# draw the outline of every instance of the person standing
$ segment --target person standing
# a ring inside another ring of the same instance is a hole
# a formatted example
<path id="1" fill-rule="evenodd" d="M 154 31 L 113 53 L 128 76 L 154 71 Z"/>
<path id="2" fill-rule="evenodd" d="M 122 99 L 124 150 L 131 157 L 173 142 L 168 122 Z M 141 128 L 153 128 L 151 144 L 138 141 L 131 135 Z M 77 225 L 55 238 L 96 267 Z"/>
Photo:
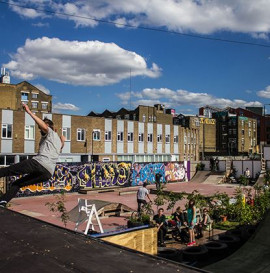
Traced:
<path id="1" fill-rule="evenodd" d="M 189 202 L 187 211 L 188 225 L 189 231 L 190 241 L 187 246 L 191 246 L 196 244 L 195 237 L 194 229 L 197 222 L 196 215 L 196 211 L 195 202 L 192 198 Z"/>
<path id="2" fill-rule="evenodd" d="M 1 207 L 5 207 L 10 200 L 15 197 L 20 188 L 23 187 L 43 182 L 49 180 L 52 176 L 54 172 L 57 160 L 61 150 L 63 148 L 65 139 L 62 135 L 61 139 L 54 130 L 54 125 L 52 121 L 46 118 L 42 120 L 32 112 L 26 104 L 22 104 L 23 108 L 31 117 L 35 121 L 39 128 L 41 133 L 41 139 L 39 145 L 39 150 L 37 155 L 30 159 L 0 169 L 0 177 L 17 176 L 26 175 L 12 182 L 11 188 L 2 196 L 1 195 L 0 204 Z"/>
<path id="3" fill-rule="evenodd" d="M 160 191 L 161 187 L 161 182 L 162 174 L 161 176 L 160 172 L 157 172 L 155 175 L 155 179 L 156 187 L 157 191 Z"/>
<path id="4" fill-rule="evenodd" d="M 147 188 L 145 187 L 147 187 L 147 183 L 145 182 L 143 183 L 143 187 L 140 187 L 137 192 L 137 196 L 138 210 L 139 214 L 141 210 L 141 206 L 142 204 L 146 205 L 147 203 L 145 199 L 146 199 L 146 195 L 149 200 L 151 203 L 151 200 L 149 196 L 149 192 Z"/>

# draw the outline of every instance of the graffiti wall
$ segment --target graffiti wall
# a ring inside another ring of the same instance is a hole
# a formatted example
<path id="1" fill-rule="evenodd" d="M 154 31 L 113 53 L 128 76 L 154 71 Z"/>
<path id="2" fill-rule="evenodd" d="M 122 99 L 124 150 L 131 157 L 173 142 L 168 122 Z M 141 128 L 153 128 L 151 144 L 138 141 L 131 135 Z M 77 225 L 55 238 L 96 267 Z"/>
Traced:
<path id="1" fill-rule="evenodd" d="M 77 179 L 80 187 L 87 188 L 91 188 L 100 187 L 100 188 L 116 186 L 129 186 L 130 184 L 132 165 L 130 162 L 119 162 L 121 163 L 113 162 L 100 162 L 96 163 L 85 164 L 78 172 L 77 175 Z"/>
<path id="2" fill-rule="evenodd" d="M 72 192 L 77 191 L 81 188 L 87 189 L 100 188 L 105 188 L 117 186 L 136 186 L 147 182 L 152 184 L 155 183 L 155 177 L 156 173 L 161 173 L 161 183 L 180 181 L 190 181 L 190 161 L 185 161 L 183 162 L 173 162 L 151 163 L 134 163 L 133 166 L 131 162 L 99 162 L 83 164 L 79 163 L 69 163 L 57 164 L 54 174 L 50 180 L 21 188 L 18 194 L 20 196 L 36 195 L 43 194 L 56 193 L 61 191 Z M 12 182 L 20 177 L 13 176 L 8 179 L 8 188 Z"/>
<path id="3" fill-rule="evenodd" d="M 132 186 L 142 185 L 145 181 L 152 184 L 155 183 L 155 177 L 156 173 L 161 173 L 162 177 L 160 181 L 163 183 L 181 181 L 190 181 L 190 161 L 185 161 L 181 162 L 175 162 L 153 163 L 133 163 L 132 182 Z"/>
<path id="4" fill-rule="evenodd" d="M 79 185 L 76 176 L 77 173 L 80 168 L 80 165 L 67 165 L 57 164 L 53 175 L 50 180 L 33 185 L 31 185 L 21 188 L 18 194 L 20 196 L 34 195 L 54 193 L 59 192 L 63 190 L 67 192 L 71 192 L 79 190 Z M 13 176 L 8 178 L 8 188 L 12 182 L 20 178 L 17 176 Z"/>
<path id="5" fill-rule="evenodd" d="M 60 192 L 62 190 L 69 192 L 78 191 L 79 188 L 87 188 L 85 189 L 100 187 L 98 188 L 117 186 L 131 186 L 131 170 L 132 164 L 129 162 L 98 162 L 96 163 L 90 163 L 86 164 L 76 163 L 69 163 L 57 164 L 54 174 L 50 180 L 21 188 L 18 194 L 20 196 L 34 195 L 54 193 Z M 8 187 L 14 181 L 21 177 L 13 176 L 8 178 Z"/>

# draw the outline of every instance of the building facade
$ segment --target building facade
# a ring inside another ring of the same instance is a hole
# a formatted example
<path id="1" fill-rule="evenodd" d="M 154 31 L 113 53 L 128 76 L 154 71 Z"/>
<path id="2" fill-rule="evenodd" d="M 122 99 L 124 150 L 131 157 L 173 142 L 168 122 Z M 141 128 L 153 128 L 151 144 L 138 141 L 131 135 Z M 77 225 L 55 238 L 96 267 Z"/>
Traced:
<path id="1" fill-rule="evenodd" d="M 3 81 L 3 76 L 0 85 L 0 98 L 1 96 L 0 105 L 0 109 L 18 110 L 22 110 L 22 103 L 28 104 L 29 108 L 34 112 L 47 113 L 52 113 L 52 96 L 45 93 L 29 83 L 25 81 L 17 84 L 4 83 L 9 81 Z"/>
<path id="2" fill-rule="evenodd" d="M 167 124 L 167 116 L 162 123 L 149 121 L 149 117 L 144 119 L 142 113 L 142 121 L 130 120 L 92 116 L 83 116 L 67 115 L 37 112 L 36 114 L 42 118 L 46 117 L 52 120 L 59 135 L 63 134 L 67 138 L 60 159 L 61 162 L 111 161 L 153 162 L 158 162 L 190 160 L 198 160 L 199 145 L 199 130 L 187 128 L 177 125 L 171 123 Z M 7 109 L 1 109 L 0 114 L 1 128 L 0 165 L 7 165 L 12 164 L 33 156 L 37 151 L 40 138 L 39 130 L 37 126 L 28 114 L 20 110 L 15 111 Z"/>

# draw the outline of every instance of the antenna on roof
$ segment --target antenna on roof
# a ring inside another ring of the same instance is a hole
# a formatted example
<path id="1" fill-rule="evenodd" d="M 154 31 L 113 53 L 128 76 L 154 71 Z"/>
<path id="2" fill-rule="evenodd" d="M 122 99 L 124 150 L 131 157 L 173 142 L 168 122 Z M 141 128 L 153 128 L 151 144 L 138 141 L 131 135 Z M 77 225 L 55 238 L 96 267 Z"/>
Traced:
<path id="1" fill-rule="evenodd" d="M 6 71 L 5 67 L 2 67 L 1 70 L 1 77 L 0 75 L 1 79 L 1 83 L 11 84 L 10 83 L 10 79 L 9 72 L 6 72 Z"/>
<path id="2" fill-rule="evenodd" d="M 130 92 L 129 97 L 129 110 L 131 110 L 131 67 L 130 69 L 130 87 L 129 94 Z"/>

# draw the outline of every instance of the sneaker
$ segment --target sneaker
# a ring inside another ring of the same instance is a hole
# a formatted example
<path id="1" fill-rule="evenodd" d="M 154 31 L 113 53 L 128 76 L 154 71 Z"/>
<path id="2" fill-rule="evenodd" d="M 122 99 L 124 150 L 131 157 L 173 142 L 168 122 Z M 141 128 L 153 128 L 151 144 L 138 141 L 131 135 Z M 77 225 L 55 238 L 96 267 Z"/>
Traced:
<path id="1" fill-rule="evenodd" d="M 196 241 L 194 241 L 190 243 L 193 245 L 196 245 Z"/>
<path id="2" fill-rule="evenodd" d="M 192 246 L 193 244 L 193 242 L 191 242 L 186 245 L 188 246 Z"/>
<path id="3" fill-rule="evenodd" d="M 7 204 L 7 202 L 5 201 L 0 201 L 0 207 L 5 208 L 6 208 Z"/>

